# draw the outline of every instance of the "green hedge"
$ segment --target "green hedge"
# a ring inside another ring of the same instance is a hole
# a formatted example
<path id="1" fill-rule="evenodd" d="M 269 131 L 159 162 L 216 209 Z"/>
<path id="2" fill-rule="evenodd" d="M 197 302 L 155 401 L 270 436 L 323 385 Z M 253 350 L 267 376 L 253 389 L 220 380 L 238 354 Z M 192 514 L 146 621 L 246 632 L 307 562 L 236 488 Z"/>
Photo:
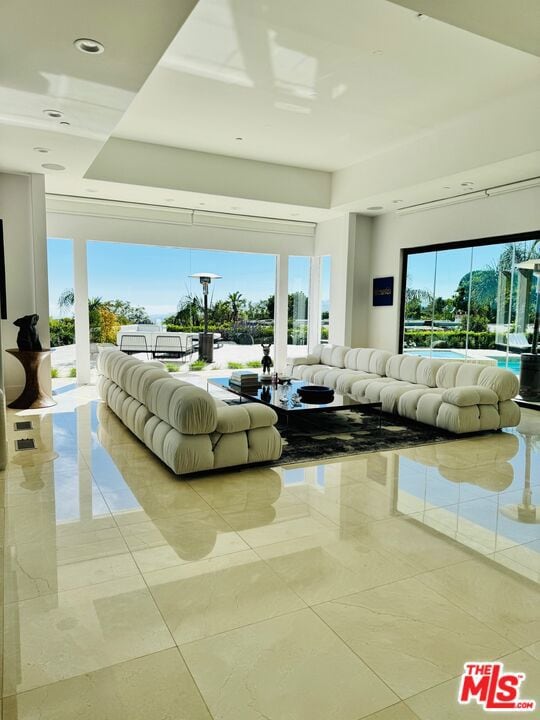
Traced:
<path id="1" fill-rule="evenodd" d="M 50 341 L 51 347 L 61 347 L 59 346 L 74 344 L 75 340 L 75 335 L 74 318 L 68 318 L 55 319 L 50 318 L 49 322 L 50 336 Z"/>
<path id="2" fill-rule="evenodd" d="M 404 334 L 404 346 L 409 347 L 413 346 L 420 347 L 429 347 L 433 344 L 441 348 L 466 348 L 466 342 L 467 334 L 464 330 L 446 331 L 437 331 L 433 332 L 430 330 L 406 330 Z M 491 332 L 468 332 L 468 347 L 472 349 L 495 349 L 495 333 Z"/>

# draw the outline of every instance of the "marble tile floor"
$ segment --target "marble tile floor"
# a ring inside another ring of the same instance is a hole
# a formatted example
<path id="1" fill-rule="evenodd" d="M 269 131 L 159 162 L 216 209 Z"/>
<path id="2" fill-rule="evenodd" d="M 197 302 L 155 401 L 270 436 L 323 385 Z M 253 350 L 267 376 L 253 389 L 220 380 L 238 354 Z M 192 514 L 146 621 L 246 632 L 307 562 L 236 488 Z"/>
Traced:
<path id="1" fill-rule="evenodd" d="M 96 398 L 95 387 L 72 388 L 59 394 L 57 407 L 41 412 L 8 412 L 10 462 L 0 477 L 3 562 L 3 628 L 2 717 L 6 720 L 201 720 L 456 720 L 485 717 L 481 706 L 457 704 L 457 687 L 465 661 L 501 659 L 507 669 L 527 673 L 521 696 L 540 702 L 540 530 L 534 503 L 540 503 L 540 413 L 524 411 L 521 426 L 513 431 L 394 451 L 368 454 L 302 466 L 248 468 L 178 479 L 140 444 Z M 34 437 L 37 450 L 15 451 L 17 437 Z M 33 430 L 15 432 L 13 422 L 22 417 L 32 420 Z"/>

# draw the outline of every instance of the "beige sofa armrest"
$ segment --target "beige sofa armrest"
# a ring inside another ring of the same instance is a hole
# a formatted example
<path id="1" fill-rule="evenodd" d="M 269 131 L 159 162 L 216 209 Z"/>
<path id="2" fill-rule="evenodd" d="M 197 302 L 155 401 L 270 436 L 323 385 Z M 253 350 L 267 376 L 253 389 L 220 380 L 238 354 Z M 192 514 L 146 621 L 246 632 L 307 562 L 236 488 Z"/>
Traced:
<path id="1" fill-rule="evenodd" d="M 293 367 L 299 365 L 311 365 L 318 364 L 321 360 L 315 355 L 309 354 L 305 356 L 295 357 L 287 357 L 286 363 L 287 367 Z"/>
<path id="2" fill-rule="evenodd" d="M 217 413 L 218 419 L 215 431 L 222 434 L 227 434 L 255 429 L 263 427 L 272 427 L 277 421 L 277 413 L 271 408 L 259 403 L 247 403 L 235 405 L 217 407 Z"/>
<path id="3" fill-rule="evenodd" d="M 488 388 L 480 386 L 461 386 L 445 390 L 442 396 L 442 401 L 458 407 L 469 407 L 475 405 L 497 405 L 499 401 L 497 393 Z"/>

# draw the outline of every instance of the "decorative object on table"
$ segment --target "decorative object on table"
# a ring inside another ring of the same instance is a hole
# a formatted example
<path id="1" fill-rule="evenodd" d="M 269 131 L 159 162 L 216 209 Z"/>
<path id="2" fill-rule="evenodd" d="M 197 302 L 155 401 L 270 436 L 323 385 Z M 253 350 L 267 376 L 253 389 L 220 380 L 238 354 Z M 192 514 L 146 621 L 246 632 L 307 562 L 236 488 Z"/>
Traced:
<path id="1" fill-rule="evenodd" d="M 260 398 L 265 402 L 270 402 L 271 398 L 271 391 L 270 387 L 266 384 L 261 390 Z"/>
<path id="2" fill-rule="evenodd" d="M 527 401 L 540 402 L 540 356 L 539 351 L 540 315 L 540 261 L 535 261 L 532 269 L 534 278 L 536 276 L 536 308 L 535 319 L 531 349 L 531 353 L 521 353 L 520 394 L 523 399 Z"/>
<path id="3" fill-rule="evenodd" d="M 236 370 L 232 372 L 230 379 L 230 385 L 244 392 L 250 393 L 251 392 L 256 393 L 259 387 L 259 378 L 257 373 L 249 370 Z"/>
<path id="4" fill-rule="evenodd" d="M 57 404 L 43 389 L 40 384 L 39 377 L 39 371 L 41 364 L 46 357 L 50 355 L 49 349 L 39 351 L 31 350 L 7 349 L 7 352 L 17 358 L 23 366 L 26 374 L 25 386 L 22 393 L 17 399 L 10 403 L 8 407 L 16 409 L 31 409 L 51 407 Z"/>
<path id="5" fill-rule="evenodd" d="M 298 389 L 298 392 L 303 402 L 311 404 L 324 404 L 332 402 L 334 398 L 334 390 L 328 386 L 314 385 L 306 385 Z"/>
<path id="6" fill-rule="evenodd" d="M 376 278 L 373 279 L 373 306 L 393 306 L 394 284 L 394 279 L 393 275 L 388 277 Z"/>
<path id="7" fill-rule="evenodd" d="M 17 340 L 18 349 L 22 351 L 43 351 L 36 326 L 40 316 L 36 314 L 32 314 L 21 317 L 15 320 L 13 324 L 19 328 Z"/>
<path id="8" fill-rule="evenodd" d="M 263 350 L 263 357 L 261 361 L 262 368 L 263 374 L 267 373 L 270 374 L 273 366 L 273 362 L 269 354 L 271 346 L 271 343 L 260 343 Z"/>
<path id="9" fill-rule="evenodd" d="M 197 273 L 190 275 L 190 277 L 199 279 L 203 289 L 204 311 L 204 332 L 199 334 L 199 360 L 203 360 L 208 363 L 213 362 L 214 334 L 208 332 L 208 292 L 209 286 L 212 280 L 221 279 L 222 276 L 211 273 Z"/>

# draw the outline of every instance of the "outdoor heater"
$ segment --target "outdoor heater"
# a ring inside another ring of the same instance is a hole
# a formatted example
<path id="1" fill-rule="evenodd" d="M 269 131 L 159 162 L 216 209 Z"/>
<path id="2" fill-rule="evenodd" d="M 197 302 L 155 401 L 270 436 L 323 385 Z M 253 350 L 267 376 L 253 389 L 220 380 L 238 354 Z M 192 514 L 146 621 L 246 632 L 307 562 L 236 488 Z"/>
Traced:
<path id="1" fill-rule="evenodd" d="M 211 273 L 196 273 L 189 276 L 192 278 L 198 278 L 202 286 L 204 302 L 204 332 L 199 333 L 199 359 L 209 363 L 213 361 L 213 356 L 214 338 L 213 333 L 208 333 L 208 294 L 209 286 L 212 280 L 220 279 L 222 276 Z"/>

